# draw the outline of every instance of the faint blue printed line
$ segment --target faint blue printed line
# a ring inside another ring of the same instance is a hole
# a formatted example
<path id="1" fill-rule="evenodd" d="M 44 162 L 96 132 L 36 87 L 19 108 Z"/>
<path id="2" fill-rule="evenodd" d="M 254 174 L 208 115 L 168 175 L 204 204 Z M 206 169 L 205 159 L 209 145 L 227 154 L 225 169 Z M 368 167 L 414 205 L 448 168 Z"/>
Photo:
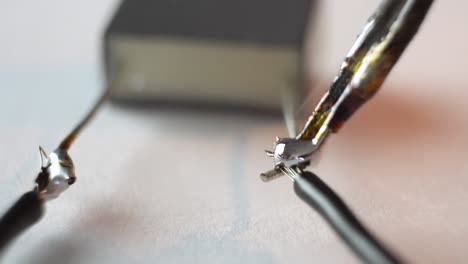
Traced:
<path id="1" fill-rule="evenodd" d="M 249 201 L 247 186 L 246 169 L 245 171 L 246 163 L 246 152 L 248 148 L 248 128 L 247 124 L 236 131 L 234 143 L 234 147 L 232 159 L 231 176 L 231 192 L 233 201 L 234 213 L 234 219 L 233 228 L 231 229 L 231 233 L 236 233 L 241 232 L 247 229 L 249 224 L 249 213 L 248 209 Z"/>

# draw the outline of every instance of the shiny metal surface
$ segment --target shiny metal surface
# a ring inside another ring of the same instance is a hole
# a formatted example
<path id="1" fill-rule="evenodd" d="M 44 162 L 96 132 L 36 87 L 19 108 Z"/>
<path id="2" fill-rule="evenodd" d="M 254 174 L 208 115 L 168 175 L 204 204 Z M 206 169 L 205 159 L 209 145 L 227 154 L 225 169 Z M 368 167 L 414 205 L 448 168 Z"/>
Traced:
<path id="1" fill-rule="evenodd" d="M 283 166 L 290 167 L 297 166 L 302 162 L 313 159 L 313 155 L 331 131 L 336 133 L 345 121 L 377 92 L 409 43 L 417 32 L 431 5 L 433 0 L 418 0 L 396 1 L 388 0 L 383 2 L 369 19 L 363 30 L 346 56 L 336 77 L 332 83 L 329 90 L 322 98 L 309 118 L 299 135 L 295 137 L 276 141 L 271 155 L 274 159 L 275 166 Z"/>
<path id="2" fill-rule="evenodd" d="M 112 83 L 109 83 L 109 88 L 106 88 L 91 109 L 71 132 L 63 139 L 58 148 L 48 155 L 46 153 L 42 147 L 39 147 L 42 162 L 41 169 L 36 178 L 34 190 L 40 194 L 44 199 L 48 200 L 56 198 L 76 181 L 75 168 L 72 160 L 68 153 L 68 150 L 79 134 L 96 114 L 97 112 L 108 98 L 112 87 Z"/>
<path id="3" fill-rule="evenodd" d="M 66 150 L 58 148 L 46 157 L 44 157 L 44 152 L 41 147 L 41 158 L 43 161 L 41 171 L 36 179 L 36 185 L 34 190 L 40 194 L 44 199 L 48 200 L 56 198 L 76 181 L 75 168 L 72 160 Z"/>
<path id="4" fill-rule="evenodd" d="M 289 167 L 295 166 L 306 161 L 310 161 L 310 156 L 321 146 L 322 141 L 317 142 L 297 139 L 293 138 L 283 138 L 279 139 L 275 142 L 273 155 L 274 161 L 276 166 L 281 165 Z"/>

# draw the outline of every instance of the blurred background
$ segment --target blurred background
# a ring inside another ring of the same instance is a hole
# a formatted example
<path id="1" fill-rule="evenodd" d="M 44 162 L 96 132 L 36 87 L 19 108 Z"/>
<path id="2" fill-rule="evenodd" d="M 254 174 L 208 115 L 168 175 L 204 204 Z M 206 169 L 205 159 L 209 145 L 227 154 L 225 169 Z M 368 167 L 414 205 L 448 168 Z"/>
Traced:
<path id="1" fill-rule="evenodd" d="M 59 198 L 47 204 L 47 213 L 40 223 L 19 238 L 2 259 L 4 263 L 144 263 L 356 263 L 355 258 L 321 219 L 293 194 L 291 181 L 282 179 L 266 184 L 257 175 L 273 166 L 262 150 L 271 148 L 275 136 L 287 136 L 284 122 L 276 115 L 255 115 L 211 110 L 194 111 L 172 108 L 138 108 L 107 104 L 70 151 L 77 168 L 78 182 Z M 330 138 L 322 153 L 322 160 L 313 170 L 335 189 L 377 235 L 411 263 L 463 263 L 468 239 L 468 162 L 468 123 L 466 99 L 468 95 L 468 19 L 464 13 L 468 4 L 448 0 L 435 2 L 419 33 L 410 45 L 375 98 L 358 111 L 339 133 Z M 104 83 L 102 52 L 103 33 L 120 1 L 111 0 L 52 1 L 1 0 L 0 5 L 0 90 L 0 206 L 3 211 L 23 192 L 30 189 L 39 167 L 37 148 L 39 144 L 50 152 L 92 104 L 101 91 Z M 308 39 L 306 60 L 312 94 L 309 102 L 315 103 L 337 73 L 340 63 L 367 19 L 380 2 L 367 0 L 350 1 L 330 0 L 320 2 L 312 33 Z"/>

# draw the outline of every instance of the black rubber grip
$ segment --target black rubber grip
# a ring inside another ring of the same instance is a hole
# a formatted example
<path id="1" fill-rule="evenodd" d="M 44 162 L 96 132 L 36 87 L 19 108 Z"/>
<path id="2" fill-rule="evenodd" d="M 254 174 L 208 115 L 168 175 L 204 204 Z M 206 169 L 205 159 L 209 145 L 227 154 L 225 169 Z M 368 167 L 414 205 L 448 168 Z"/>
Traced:
<path id="1" fill-rule="evenodd" d="M 304 172 L 294 180 L 294 189 L 297 195 L 314 209 L 326 220 L 339 236 L 349 247 L 352 251 L 366 263 L 403 263 L 393 254 L 366 229 L 359 221 L 338 195 L 318 177 L 314 174 L 310 172 Z"/>
<path id="2" fill-rule="evenodd" d="M 44 200 L 36 193 L 31 191 L 31 192 L 26 193 L 1 217 L 0 224 L 0 254 L 2 254 L 6 247 L 18 236 L 41 219 L 44 211 Z"/>

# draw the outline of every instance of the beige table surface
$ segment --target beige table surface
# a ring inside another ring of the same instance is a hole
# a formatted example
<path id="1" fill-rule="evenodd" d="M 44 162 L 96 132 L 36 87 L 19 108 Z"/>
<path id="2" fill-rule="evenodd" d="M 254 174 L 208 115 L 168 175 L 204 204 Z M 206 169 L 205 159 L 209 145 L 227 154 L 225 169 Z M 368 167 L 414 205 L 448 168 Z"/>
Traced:
<path id="1" fill-rule="evenodd" d="M 275 136 L 286 135 L 282 120 L 224 113 L 194 112 L 170 109 L 141 110 L 107 105 L 70 152 L 77 166 L 78 182 L 58 199 L 47 204 L 47 213 L 41 222 L 18 239 L 3 258 L 3 263 L 295 263 L 356 263 L 355 259 L 323 221 L 294 195 L 290 180 L 282 179 L 266 184 L 259 181 L 258 174 L 272 165 L 262 151 L 270 146 Z M 468 36 L 467 3 L 462 1 L 436 1 L 426 24 L 378 95 L 355 115 L 338 134 L 330 138 L 314 171 L 339 192 L 367 225 L 405 258 L 416 263 L 466 263 L 468 234 Z M 0 208 L 4 210 L 22 193 L 30 188 L 39 165 L 37 148 L 39 144 L 50 151 L 86 110 L 99 93 L 101 82 L 99 54 L 100 34 L 117 1 L 6 0 L 0 2 Z M 333 0 L 322 3 L 321 22 L 317 33 L 321 36 L 316 47 L 322 50 L 311 63 L 320 78 L 330 80 L 338 68 L 341 59 L 377 2 L 368 0 L 352 1 Z"/>

